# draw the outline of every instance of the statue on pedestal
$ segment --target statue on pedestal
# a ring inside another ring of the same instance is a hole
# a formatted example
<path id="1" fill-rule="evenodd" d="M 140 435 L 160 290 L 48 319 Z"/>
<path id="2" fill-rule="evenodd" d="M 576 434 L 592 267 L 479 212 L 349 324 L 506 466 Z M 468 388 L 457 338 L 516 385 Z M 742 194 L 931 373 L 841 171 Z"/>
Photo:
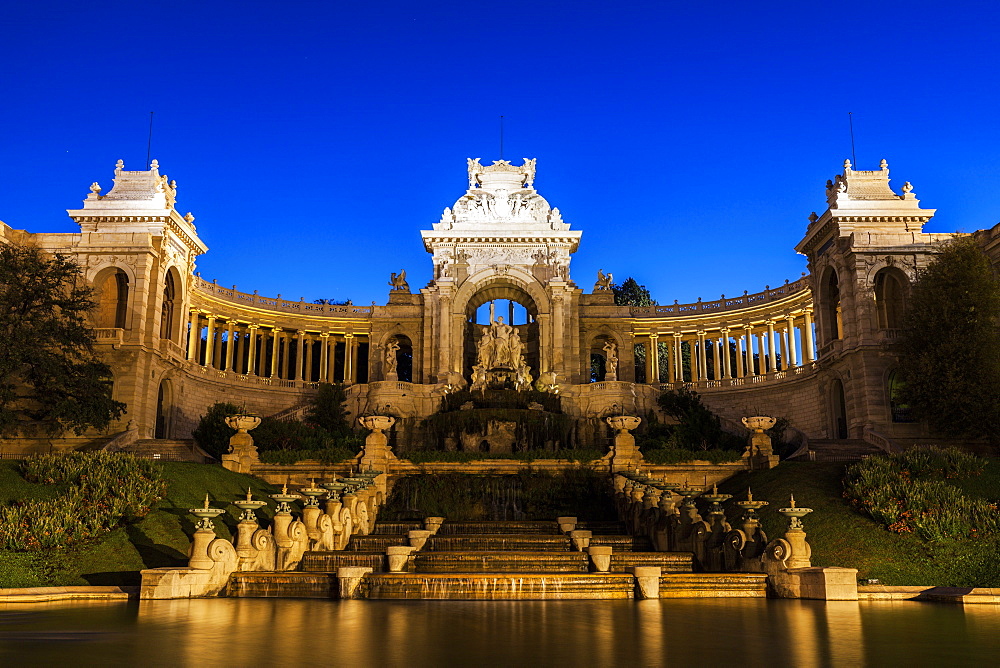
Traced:
<path id="1" fill-rule="evenodd" d="M 385 346 L 384 364 L 385 380 L 397 380 L 397 351 L 401 348 L 398 342 L 395 338 L 391 338 L 387 342 Z"/>

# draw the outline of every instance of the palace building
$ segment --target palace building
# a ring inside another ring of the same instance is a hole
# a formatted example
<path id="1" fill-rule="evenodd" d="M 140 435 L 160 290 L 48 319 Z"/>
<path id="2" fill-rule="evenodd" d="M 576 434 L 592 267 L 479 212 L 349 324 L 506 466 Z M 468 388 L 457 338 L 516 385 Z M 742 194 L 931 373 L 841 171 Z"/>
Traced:
<path id="1" fill-rule="evenodd" d="M 894 339 L 915 273 L 929 262 L 934 247 L 952 236 L 921 231 L 936 210 L 922 208 L 909 183 L 893 191 L 886 162 L 874 171 L 854 170 L 850 163 L 826 186 L 826 210 L 813 215 L 795 250 L 808 257 L 809 274 L 769 290 L 710 301 L 642 307 L 615 305 L 610 277 L 600 273 L 594 286 L 571 276 L 571 260 L 582 236 L 535 188 L 535 161 L 482 163 L 469 159 L 467 188 L 421 236 L 434 268 L 428 285 L 412 291 L 403 274 L 393 276 L 386 304 L 370 306 L 298 302 L 241 292 L 201 279 L 195 271 L 198 256 L 209 251 L 200 239 L 191 214 L 181 215 L 175 207 L 175 186 L 153 160 L 149 170 L 129 171 L 118 161 L 113 186 L 105 195 L 95 182 L 81 207 L 67 211 L 81 229 L 75 234 L 30 233 L 0 226 L 0 242 L 30 241 L 47 251 L 72 255 L 96 290 L 99 306 L 94 316 L 98 347 L 114 369 L 114 397 L 128 405 L 128 412 L 118 430 L 135 429 L 139 439 L 186 439 L 210 404 L 228 400 L 264 415 L 296 413 L 322 382 L 344 382 L 352 415 L 377 414 L 419 419 L 438 411 L 443 396 L 460 388 L 532 387 L 560 394 L 563 413 L 580 418 L 649 414 L 663 389 L 691 387 L 728 422 L 762 412 L 786 418 L 806 438 L 912 442 L 927 432 L 893 401 L 894 359 L 887 346 Z M 975 233 L 995 260 L 1000 262 L 1000 228 Z"/>

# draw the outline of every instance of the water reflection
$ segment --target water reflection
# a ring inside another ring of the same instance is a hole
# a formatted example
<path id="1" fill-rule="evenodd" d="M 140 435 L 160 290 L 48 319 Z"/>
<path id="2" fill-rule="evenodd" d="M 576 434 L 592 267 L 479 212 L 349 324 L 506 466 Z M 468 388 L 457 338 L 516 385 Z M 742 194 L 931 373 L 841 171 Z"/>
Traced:
<path id="1" fill-rule="evenodd" d="M 129 603 L 0 605 L 0 665 L 75 666 L 130 664 L 148 666 L 227 665 L 363 666 L 532 665 L 619 666 L 755 665 L 808 667 L 813 666 L 918 665 L 946 662 L 950 665 L 994 665 L 1000 661 L 1000 609 L 994 606 L 958 606 L 937 604 L 786 601 L 739 599 L 632 601 L 497 602 L 475 601 L 359 601 L 220 599 Z"/>

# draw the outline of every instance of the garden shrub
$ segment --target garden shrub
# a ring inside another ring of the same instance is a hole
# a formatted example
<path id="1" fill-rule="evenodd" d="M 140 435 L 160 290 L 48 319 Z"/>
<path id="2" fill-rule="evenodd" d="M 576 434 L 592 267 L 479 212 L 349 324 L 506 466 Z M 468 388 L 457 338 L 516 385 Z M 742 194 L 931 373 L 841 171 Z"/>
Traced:
<path id="1" fill-rule="evenodd" d="M 913 533 L 928 541 L 941 541 L 986 536 L 1000 531 L 1000 515 L 995 504 L 968 496 L 945 480 L 963 478 L 981 474 L 986 465 L 986 460 L 954 448 L 925 448 L 895 454 L 874 456 L 848 467 L 845 479 L 845 495 L 853 505 L 896 533 Z"/>
<path id="2" fill-rule="evenodd" d="M 0 507 L 0 548 L 15 551 L 58 549 L 102 535 L 121 525 L 144 517 L 165 493 L 166 485 L 157 464 L 128 455 L 99 452 L 33 456 L 23 462 L 20 473 L 30 482 L 52 485 L 65 485 L 68 489 L 62 497 L 45 500 L 31 500 Z"/>

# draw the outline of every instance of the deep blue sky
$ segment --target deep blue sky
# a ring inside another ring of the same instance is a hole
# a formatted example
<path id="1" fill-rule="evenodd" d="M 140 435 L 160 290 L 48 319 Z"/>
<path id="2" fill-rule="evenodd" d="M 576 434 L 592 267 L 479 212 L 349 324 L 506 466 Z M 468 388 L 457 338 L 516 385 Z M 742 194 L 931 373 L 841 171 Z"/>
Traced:
<path id="1" fill-rule="evenodd" d="M 887 157 L 896 189 L 908 179 L 925 206 L 940 210 L 926 231 L 974 230 L 998 222 L 999 141 L 997 3 L 858 3 L 314 2 L 7 3 L 0 43 L 0 221 L 35 232 L 78 231 L 63 210 L 77 207 L 95 179 L 109 189 L 116 159 L 137 170 L 145 160 L 148 111 L 156 111 L 152 156 L 179 185 L 178 209 L 195 213 L 199 233 L 212 250 L 198 261 L 203 277 L 263 294 L 385 303 L 389 273 L 405 268 L 414 291 L 430 279 L 430 263 L 418 235 L 464 192 L 466 157 L 498 158 L 498 115 L 506 116 L 505 158 L 537 157 L 537 188 L 584 237 L 571 269 L 574 280 L 589 292 L 598 268 L 645 283 L 661 303 L 759 290 L 799 276 L 806 263 L 792 249 L 806 227 L 808 212 L 825 208 L 824 185 L 850 156 L 847 111 L 854 112 L 858 168 L 873 169 Z"/>

